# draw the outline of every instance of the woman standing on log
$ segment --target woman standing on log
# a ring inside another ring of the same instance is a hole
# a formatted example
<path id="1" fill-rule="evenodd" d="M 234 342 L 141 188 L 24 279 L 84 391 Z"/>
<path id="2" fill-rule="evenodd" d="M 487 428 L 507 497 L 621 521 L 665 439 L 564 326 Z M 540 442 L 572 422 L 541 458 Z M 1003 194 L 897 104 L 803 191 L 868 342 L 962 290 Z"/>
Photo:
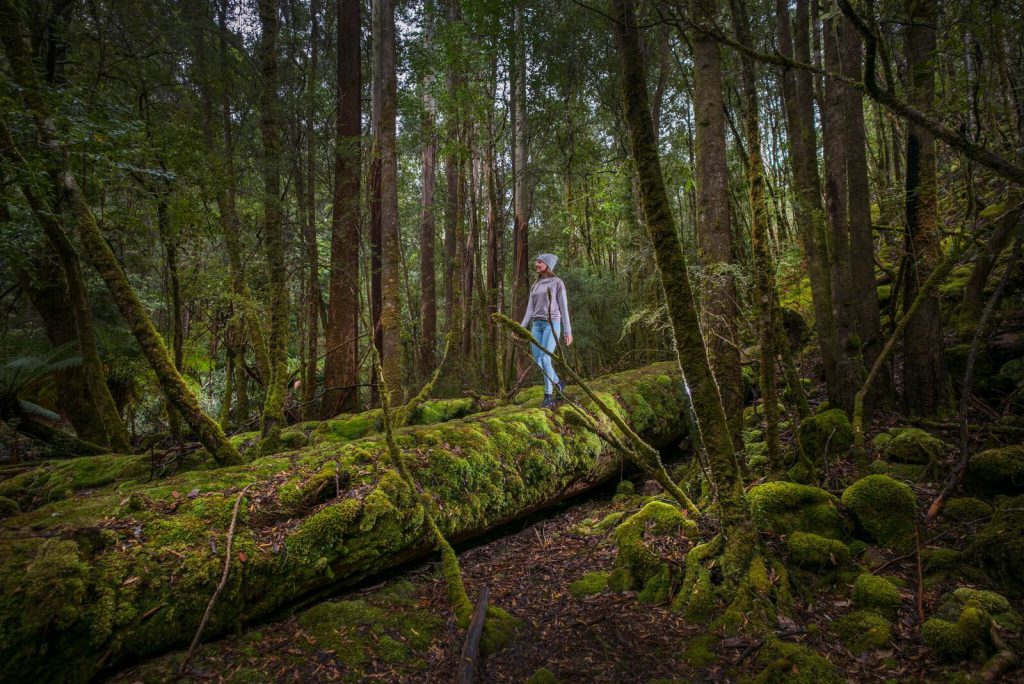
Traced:
<path id="1" fill-rule="evenodd" d="M 541 254 L 536 258 L 535 267 L 538 279 L 531 289 L 527 309 L 521 323 L 548 352 L 554 352 L 559 334 L 564 336 L 564 345 L 571 345 L 573 340 L 569 316 L 565 285 L 553 272 L 558 259 L 554 254 Z M 551 356 L 535 344 L 531 344 L 532 356 L 543 373 L 545 393 L 542 408 L 552 408 L 556 403 L 553 395 L 554 387 L 557 383 L 560 392 L 564 390 L 564 384 L 558 377 L 553 367 Z"/>

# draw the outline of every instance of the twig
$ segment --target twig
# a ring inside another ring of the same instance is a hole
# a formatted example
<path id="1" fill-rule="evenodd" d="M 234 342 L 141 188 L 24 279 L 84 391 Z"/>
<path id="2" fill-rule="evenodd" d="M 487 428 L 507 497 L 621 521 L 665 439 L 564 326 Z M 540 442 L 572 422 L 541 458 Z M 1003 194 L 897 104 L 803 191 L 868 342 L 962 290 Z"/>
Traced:
<path id="1" fill-rule="evenodd" d="M 915 519 L 914 530 L 915 549 L 916 561 L 917 587 L 916 595 L 919 620 L 923 623 L 925 619 L 923 600 L 923 575 L 921 553 L 921 547 L 919 533 L 919 527 Z"/>
<path id="2" fill-rule="evenodd" d="M 457 679 L 457 684 L 472 684 L 475 678 L 475 671 L 479 653 L 479 644 L 486 618 L 488 602 L 488 587 L 482 587 L 475 608 L 461 655 L 459 671 Z"/>
<path id="3" fill-rule="evenodd" d="M 227 533 L 225 559 L 222 576 L 209 602 L 189 648 L 179 668 L 179 676 L 184 675 L 217 600 L 225 587 L 229 573 L 232 550 L 232 546 L 240 505 L 243 497 L 251 485 L 247 485 L 239 492 L 234 505 L 230 525 Z"/>

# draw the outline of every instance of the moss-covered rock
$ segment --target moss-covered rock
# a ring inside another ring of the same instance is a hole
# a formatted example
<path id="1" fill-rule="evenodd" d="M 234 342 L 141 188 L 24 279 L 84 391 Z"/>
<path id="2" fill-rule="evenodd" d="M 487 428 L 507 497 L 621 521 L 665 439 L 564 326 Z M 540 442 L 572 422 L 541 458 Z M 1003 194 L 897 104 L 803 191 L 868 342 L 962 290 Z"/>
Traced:
<path id="1" fill-rule="evenodd" d="M 527 679 L 527 684 L 558 684 L 558 679 L 552 671 L 545 667 L 540 667 Z"/>
<path id="2" fill-rule="evenodd" d="M 841 501 L 843 506 L 853 515 L 859 529 L 866 533 L 868 537 L 886 548 L 900 547 L 905 545 L 913 532 L 916 500 L 910 487 L 885 475 L 869 475 L 853 484 L 844 491 Z"/>
<path id="3" fill-rule="evenodd" d="M 868 573 L 862 573 L 857 578 L 854 584 L 852 598 L 855 607 L 861 609 L 875 612 L 884 617 L 891 620 L 895 618 L 902 601 L 899 589 L 890 581 L 886 578 Z"/>
<path id="4" fill-rule="evenodd" d="M 982 661 L 988 657 L 993 651 L 990 633 L 991 617 L 984 609 L 976 605 L 967 605 L 960 608 L 958 615 L 952 620 L 935 617 L 929 619 L 922 625 L 922 640 L 936 655 L 940 659 L 946 661 L 958 661 L 967 658 Z"/>
<path id="5" fill-rule="evenodd" d="M 671 548 L 678 548 L 684 538 L 696 534 L 698 526 L 673 505 L 656 500 L 650 502 L 639 511 L 625 519 L 616 529 L 612 538 L 618 549 L 616 567 L 625 573 L 625 577 L 616 578 L 617 585 L 625 584 L 639 591 L 638 599 L 643 602 L 657 603 L 667 600 L 672 586 L 672 569 L 657 547 L 667 545 Z"/>
<path id="6" fill-rule="evenodd" d="M 949 447 L 946 443 L 920 428 L 892 428 L 876 436 L 873 442 L 874 450 L 887 460 L 895 462 L 924 465 L 933 464 L 949 453 Z"/>
<path id="7" fill-rule="evenodd" d="M 576 598 L 580 598 L 599 593 L 603 591 L 608 585 L 608 581 L 609 573 L 604 571 L 588 572 L 584 577 L 571 583 L 569 589 L 571 594 Z"/>
<path id="8" fill-rule="evenodd" d="M 1013 446 L 986 450 L 971 456 L 964 479 L 965 489 L 971 493 L 983 496 L 992 496 L 1001 494 L 1014 495 L 1024 493 L 1024 445 Z"/>
<path id="9" fill-rule="evenodd" d="M 985 526 L 970 538 L 967 555 L 996 585 L 1014 595 L 1024 594 L 1024 496 L 1001 499 L 995 508 L 992 518 Z"/>
<path id="10" fill-rule="evenodd" d="M 857 610 L 836 620 L 833 624 L 833 629 L 847 648 L 857 655 L 869 650 L 886 648 L 890 643 L 892 636 L 892 627 L 890 622 L 882 616 L 875 612 L 864 610 Z"/>
<path id="11" fill-rule="evenodd" d="M 804 419 L 799 426 L 799 431 L 804 450 L 809 457 L 816 461 L 822 459 L 825 455 L 827 445 L 828 453 L 832 455 L 844 453 L 853 445 L 853 432 L 851 423 L 845 413 L 840 409 L 831 409 Z"/>
<path id="12" fill-rule="evenodd" d="M 21 513 L 21 508 L 17 502 L 5 496 L 0 496 L 0 519 L 10 517 Z"/>
<path id="13" fill-rule="evenodd" d="M 964 523 L 975 522 L 989 518 L 992 514 L 992 506 L 979 499 L 970 497 L 959 497 L 947 500 L 942 509 L 943 516 L 952 521 Z"/>
<path id="14" fill-rule="evenodd" d="M 753 521 L 759 530 L 772 532 L 779 535 L 786 535 L 796 531 L 810 532 L 825 537 L 836 539 L 843 537 L 842 520 L 836 505 L 837 498 L 824 490 L 803 484 L 777 481 L 752 487 L 747 495 Z"/>
<path id="15" fill-rule="evenodd" d="M 434 546 L 416 498 L 389 464 L 382 437 L 370 434 L 355 440 L 321 439 L 302 449 L 258 458 L 242 466 L 182 472 L 157 480 L 128 483 L 110 481 L 84 496 L 60 500 L 5 520 L 0 530 L 0 573 L 7 586 L 27 587 L 21 591 L 0 593 L 0 678 L 77 682 L 93 678 L 104 654 L 104 667 L 146 658 L 189 641 L 221 576 L 225 534 L 238 493 L 248 485 L 234 537 L 234 560 L 228 582 L 204 632 L 211 639 L 331 587 L 349 586 L 406 560 L 429 553 Z M 446 536 L 470 537 L 551 502 L 610 480 L 620 472 L 622 456 L 593 433 L 568 420 L 569 407 L 547 412 L 534 406 L 507 406 L 432 425 L 412 425 L 396 431 L 395 439 L 419 485 L 436 501 L 438 522 Z M 675 363 L 664 363 L 595 380 L 591 387 L 655 447 L 675 443 L 685 432 L 685 403 Z M 610 422 L 599 416 L 603 430 L 615 431 Z M 44 471 L 28 471 L 42 479 Z"/>
<path id="16" fill-rule="evenodd" d="M 805 645 L 785 642 L 771 638 L 762 648 L 757 658 L 757 663 L 763 667 L 753 681 L 757 684 L 843 684 L 846 680 L 831 662 Z"/>
<path id="17" fill-rule="evenodd" d="M 792 533 L 786 540 L 786 547 L 789 558 L 800 567 L 819 572 L 832 571 L 848 562 L 850 558 L 850 551 L 846 544 L 840 541 L 824 537 L 811 533 L 797 531 Z"/>

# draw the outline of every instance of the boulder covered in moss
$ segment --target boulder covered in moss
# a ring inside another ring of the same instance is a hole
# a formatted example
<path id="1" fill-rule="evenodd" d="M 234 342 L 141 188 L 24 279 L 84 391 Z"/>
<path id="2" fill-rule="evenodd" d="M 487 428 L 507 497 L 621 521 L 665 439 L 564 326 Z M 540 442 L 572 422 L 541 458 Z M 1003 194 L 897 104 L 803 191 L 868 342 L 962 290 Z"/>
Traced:
<path id="1" fill-rule="evenodd" d="M 786 539 L 786 548 L 789 559 L 802 568 L 818 572 L 830 572 L 846 564 L 850 558 L 850 550 L 846 544 L 838 540 L 820 536 L 816 534 L 798 531 L 793 533 Z"/>
<path id="2" fill-rule="evenodd" d="M 608 586 L 608 581 L 609 573 L 604 571 L 596 571 L 585 574 L 582 578 L 571 583 L 569 588 L 571 595 L 577 598 L 581 598 L 602 592 Z"/>
<path id="3" fill-rule="evenodd" d="M 902 603 L 902 597 L 899 589 L 890 581 L 884 577 L 867 573 L 861 573 L 855 581 L 852 596 L 855 608 L 874 612 L 890 620 L 895 619 L 899 608 Z"/>
<path id="4" fill-rule="evenodd" d="M 942 509 L 943 515 L 949 520 L 962 523 L 975 522 L 989 518 L 992 514 L 992 506 L 982 500 L 971 497 L 956 497 L 948 499 Z"/>
<path id="5" fill-rule="evenodd" d="M 844 491 L 841 499 L 843 507 L 852 514 L 859 528 L 871 539 L 886 548 L 897 548 L 907 544 L 914 528 L 916 500 L 910 487 L 886 475 L 870 475 L 854 483 Z"/>
<path id="6" fill-rule="evenodd" d="M 902 427 L 892 429 L 876 436 L 873 442 L 874 448 L 885 460 L 898 463 L 925 465 L 934 464 L 948 454 L 950 447 L 944 442 L 922 429 Z"/>
<path id="7" fill-rule="evenodd" d="M 754 679 L 755 684 L 845 684 L 846 679 L 828 659 L 812 650 L 806 645 L 786 642 L 776 639 L 769 639 L 761 649 L 756 660 L 757 664 L 763 668 Z"/>
<path id="8" fill-rule="evenodd" d="M 230 576 L 203 634 L 212 639 L 327 590 L 344 587 L 433 551 L 434 544 L 416 497 L 389 464 L 383 437 L 370 434 L 354 440 L 316 438 L 302 450 L 265 456 L 239 466 L 182 472 L 163 479 L 123 482 L 116 478 L 92 489 L 89 496 L 65 498 L 9 518 L 0 526 L 0 576 L 21 591 L 0 593 L 0 679 L 75 682 L 92 679 L 99 668 L 148 657 L 189 642 L 222 575 L 225 536 L 237 497 L 246 488 L 236 527 Z M 420 487 L 436 502 L 438 524 L 450 539 L 469 538 L 556 501 L 607 482 L 621 472 L 622 454 L 570 419 L 571 406 L 548 410 L 532 405 L 502 407 L 434 425 L 404 427 L 394 437 Z M 591 387 L 656 448 L 676 443 L 686 433 L 686 406 L 676 363 L 665 363 L 595 379 Z M 615 431 L 609 420 L 598 416 L 604 430 Z M 585 399 L 581 404 L 594 415 L 597 409 Z"/>
<path id="9" fill-rule="evenodd" d="M 941 660 L 948 661 L 962 660 L 968 658 L 983 662 L 996 650 L 991 637 L 992 622 L 1007 630 L 1016 631 L 1021 628 L 1021 617 L 1004 597 L 994 592 L 962 587 L 944 596 L 934 617 L 926 621 L 922 627 L 922 640 Z"/>
<path id="10" fill-rule="evenodd" d="M 679 549 L 684 538 L 697 534 L 697 523 L 687 518 L 676 506 L 656 500 L 648 503 L 641 510 L 625 519 L 614 531 L 612 538 L 618 550 L 615 570 L 608 584 L 617 589 L 634 589 L 639 591 L 638 599 L 642 602 L 657 603 L 667 600 L 672 586 L 672 568 L 663 555 L 662 549 L 671 550 Z"/>
<path id="11" fill-rule="evenodd" d="M 751 488 L 747 495 L 753 521 L 759 530 L 772 532 L 778 535 L 787 535 L 797 531 L 810 532 L 826 538 L 839 539 L 843 537 L 842 519 L 837 507 L 838 499 L 830 493 L 816 487 L 790 482 L 775 481 L 762 484 Z"/>
<path id="12" fill-rule="evenodd" d="M 1012 495 L 1024 493 L 1024 444 L 986 450 L 971 456 L 964 478 L 964 486 L 967 491 L 979 496 Z"/>
<path id="13" fill-rule="evenodd" d="M 843 453 L 849 450 L 853 443 L 853 430 L 849 418 L 841 409 L 831 409 L 809 417 L 800 422 L 799 433 L 804 450 L 808 457 L 815 461 L 823 459 L 827 453 L 831 455 Z"/>
<path id="14" fill-rule="evenodd" d="M 1002 589 L 1016 596 L 1024 595 L 1024 495 L 1015 497 L 1002 498 L 995 508 L 991 520 L 980 530 L 970 538 L 966 554 L 987 576 L 990 580 Z"/>
<path id="15" fill-rule="evenodd" d="M 10 517 L 21 513 L 21 508 L 17 502 L 5 496 L 0 496 L 0 519 Z"/>
<path id="16" fill-rule="evenodd" d="M 866 610 L 858 610 L 837 619 L 833 624 L 833 630 L 848 649 L 856 655 L 872 650 L 882 649 L 889 646 L 892 638 L 892 626 L 889 620 L 875 612 Z"/>

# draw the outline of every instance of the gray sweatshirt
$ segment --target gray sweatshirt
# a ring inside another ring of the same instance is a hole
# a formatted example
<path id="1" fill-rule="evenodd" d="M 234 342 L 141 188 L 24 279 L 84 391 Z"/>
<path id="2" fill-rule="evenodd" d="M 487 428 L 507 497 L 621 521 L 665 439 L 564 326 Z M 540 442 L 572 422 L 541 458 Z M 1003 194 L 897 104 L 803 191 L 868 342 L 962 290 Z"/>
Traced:
<path id="1" fill-rule="evenodd" d="M 551 322 L 561 321 L 562 336 L 571 334 L 571 327 L 564 283 L 556 276 L 538 279 L 531 289 L 527 309 L 521 323 L 523 327 L 528 328 L 533 320 L 538 319 L 548 321 L 550 312 Z M 549 312 L 549 300 L 552 304 Z"/>

